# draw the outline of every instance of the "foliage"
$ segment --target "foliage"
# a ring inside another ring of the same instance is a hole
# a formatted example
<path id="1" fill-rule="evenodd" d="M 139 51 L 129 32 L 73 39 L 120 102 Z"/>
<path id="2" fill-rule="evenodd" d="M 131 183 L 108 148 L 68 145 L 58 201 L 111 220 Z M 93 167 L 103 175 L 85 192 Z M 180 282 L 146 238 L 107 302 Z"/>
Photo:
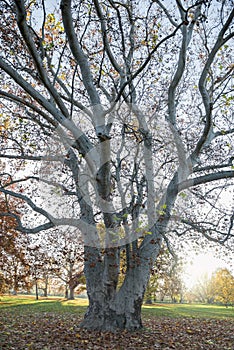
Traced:
<path id="1" fill-rule="evenodd" d="M 200 302 L 207 303 L 214 303 L 215 293 L 214 287 L 211 280 L 207 273 L 203 275 L 202 275 L 197 282 L 193 288 L 192 291 L 193 296 L 195 300 Z"/>
<path id="2" fill-rule="evenodd" d="M 221 302 L 223 304 L 227 306 L 231 304 L 232 306 L 234 303 L 234 277 L 228 269 L 221 269 L 214 273 L 211 280 L 211 283 L 213 287 L 215 295 L 215 301 Z"/>
<path id="3" fill-rule="evenodd" d="M 37 288 L 43 290 L 45 297 L 48 294 L 49 284 L 54 283 L 60 284 L 67 298 L 72 299 L 74 298 L 74 290 L 78 291 L 77 287 L 79 286 L 79 292 L 82 291 L 84 282 L 83 273 L 83 248 L 81 243 L 76 238 L 76 233 L 70 227 L 65 227 L 64 229 L 59 231 L 55 229 L 51 231 L 49 236 L 41 234 L 41 235 L 35 237 L 31 237 L 27 250 L 29 264 L 31 268 L 31 275 L 36 285 L 37 282 Z"/>
<path id="4" fill-rule="evenodd" d="M 182 268 L 181 261 L 178 261 L 176 257 L 171 255 L 168 249 L 163 245 L 154 265 L 151 270 L 151 275 L 147 287 L 145 295 L 145 299 L 146 303 L 150 303 L 157 300 L 163 301 L 165 297 L 170 298 L 172 302 L 181 302 L 183 299 L 184 288 L 181 274 Z"/>
<path id="5" fill-rule="evenodd" d="M 70 227 L 64 227 L 66 229 L 52 232 L 49 238 L 49 243 L 50 241 L 52 246 L 54 259 L 57 265 L 57 272 L 55 275 L 64 283 L 66 291 L 66 297 L 69 299 L 74 299 L 74 292 L 80 293 L 83 289 L 85 280 L 83 274 L 83 253 L 84 255 L 82 242 L 77 239 L 77 235 L 75 230 Z"/>
<path id="6" fill-rule="evenodd" d="M 215 303 L 220 303 L 227 306 L 229 305 L 233 305 L 233 301 L 234 291 L 233 287 L 234 283 L 234 278 L 230 271 L 226 269 L 219 269 L 215 272 L 210 277 L 206 274 L 201 277 L 197 284 L 193 287 L 192 292 L 194 299 L 198 301 L 211 304 L 217 302 Z"/>
<path id="7" fill-rule="evenodd" d="M 27 241 L 25 236 L 17 231 L 16 228 L 17 223 L 14 215 L 19 215 L 19 207 L 21 206 L 21 202 L 11 198 L 4 198 L 4 196 L 0 195 L 0 293 L 12 290 L 15 294 L 20 289 L 24 289 L 29 290 L 31 286 L 29 282 L 29 266 L 26 257 L 26 247 Z"/>

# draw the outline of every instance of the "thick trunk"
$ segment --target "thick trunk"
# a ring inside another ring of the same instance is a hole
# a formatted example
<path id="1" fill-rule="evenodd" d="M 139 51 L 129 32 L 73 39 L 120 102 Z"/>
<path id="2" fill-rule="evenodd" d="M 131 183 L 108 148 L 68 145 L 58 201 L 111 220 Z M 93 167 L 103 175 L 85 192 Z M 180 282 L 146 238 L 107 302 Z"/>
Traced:
<path id="1" fill-rule="evenodd" d="M 143 326 L 141 316 L 141 310 L 143 299 L 143 297 L 135 300 L 133 298 L 131 295 L 123 294 L 120 299 L 117 292 L 115 296 L 111 301 L 107 302 L 102 298 L 90 301 L 90 303 L 84 319 L 81 326 L 88 329 L 106 331 L 115 331 L 127 329 L 132 331 L 134 330 L 141 329 Z"/>
<path id="2" fill-rule="evenodd" d="M 128 271 L 124 282 L 120 289 L 110 298 L 108 294 L 103 293 L 104 287 L 101 291 L 99 284 L 99 289 L 94 290 L 93 288 L 88 288 L 89 306 L 81 326 L 88 329 L 107 331 L 117 331 L 121 329 L 134 330 L 141 329 L 143 326 L 141 316 L 141 309 L 146 286 L 148 281 L 149 274 L 143 267 L 142 269 L 138 266 Z"/>
<path id="3" fill-rule="evenodd" d="M 75 274 L 76 275 L 72 276 L 73 265 L 72 264 L 71 270 L 71 274 L 70 279 L 68 284 L 69 290 L 69 297 L 68 299 L 73 300 L 75 299 L 74 292 L 75 294 L 75 289 L 79 286 L 80 282 L 80 279 L 83 274 L 83 271 Z"/>
<path id="4" fill-rule="evenodd" d="M 116 331 L 123 329 L 134 331 L 142 328 L 141 309 L 145 292 L 148 282 L 152 265 L 158 255 L 162 241 L 160 233 L 156 229 L 156 225 L 151 229 L 152 235 L 147 235 L 137 248 L 133 243 L 132 247 L 131 258 L 130 256 L 124 281 L 119 290 L 115 286 L 115 277 L 111 276 L 110 272 L 114 270 L 118 270 L 117 257 L 118 249 L 108 249 L 105 253 L 108 258 L 102 258 L 102 250 L 94 247 L 85 246 L 85 266 L 84 271 L 86 279 L 86 284 L 89 301 L 89 306 L 81 326 L 88 329 L 103 331 Z"/>

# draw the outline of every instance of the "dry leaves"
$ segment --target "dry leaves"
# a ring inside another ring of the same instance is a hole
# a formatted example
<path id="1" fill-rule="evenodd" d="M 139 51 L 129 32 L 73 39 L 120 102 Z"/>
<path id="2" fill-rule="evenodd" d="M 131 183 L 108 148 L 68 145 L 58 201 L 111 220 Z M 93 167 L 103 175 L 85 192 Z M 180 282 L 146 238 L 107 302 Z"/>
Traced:
<path id="1" fill-rule="evenodd" d="M 135 332 L 131 333 L 126 331 L 112 334 L 107 332 L 91 332 L 79 328 L 79 322 L 82 320 L 80 315 L 67 313 L 63 314 L 49 313 L 35 313 L 31 314 L 27 313 L 22 314 L 15 312 L 10 313 L 6 310 L 2 310 L 0 317 L 0 349 L 3 350 L 53 350 L 112 349 L 117 350 L 134 349 L 145 350 L 158 349 L 215 350 L 234 350 L 234 320 L 211 319 L 177 318 L 156 318 L 152 317 L 144 320 L 145 329 L 139 332 Z"/>

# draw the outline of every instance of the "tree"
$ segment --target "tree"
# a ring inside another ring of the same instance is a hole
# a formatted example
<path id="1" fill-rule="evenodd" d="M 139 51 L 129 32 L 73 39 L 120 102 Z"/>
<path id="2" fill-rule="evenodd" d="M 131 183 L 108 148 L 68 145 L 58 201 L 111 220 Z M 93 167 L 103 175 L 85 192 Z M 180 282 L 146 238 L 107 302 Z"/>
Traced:
<path id="1" fill-rule="evenodd" d="M 0 189 L 2 193 L 23 200 L 28 206 L 27 222 L 18 220 L 18 230 L 33 234 L 58 226 L 68 225 L 77 228 L 77 235 L 82 234 L 84 245 L 85 273 L 89 304 L 82 326 L 98 330 L 137 329 L 142 327 L 141 308 L 151 269 L 164 239 L 168 244 L 172 237 L 184 235 L 184 241 L 190 238 L 195 239 L 202 235 L 211 240 L 228 245 L 233 235 L 233 211 L 225 195 L 233 185 L 233 67 L 231 44 L 233 40 L 233 21 L 234 11 L 232 1 L 196 0 L 168 2 L 165 6 L 161 0 L 131 1 L 63 0 L 52 5 L 45 1 L 1 1 L 1 45 L 4 49 L 0 58 L 1 80 L 1 131 L 3 144 L 0 157 L 19 163 L 23 169 L 12 177 L 12 181 Z M 123 284 L 118 286 L 120 254 L 125 251 L 127 266 Z M 98 230 L 98 224 L 105 225 L 101 235 Z"/>
<path id="2" fill-rule="evenodd" d="M 54 258 L 51 253 L 51 247 L 48 248 L 48 243 L 47 246 L 45 237 L 43 242 L 40 236 L 36 240 L 31 238 L 28 243 L 27 250 L 27 258 L 30 269 L 30 275 L 32 283 L 35 287 L 35 292 L 36 300 L 40 299 L 39 298 L 39 291 L 42 290 L 44 298 L 48 296 L 48 290 L 50 278 L 58 272 L 59 268 Z"/>
<path id="3" fill-rule="evenodd" d="M 71 228 L 67 227 L 63 230 L 58 232 L 54 231 L 49 239 L 50 243 L 50 247 L 52 247 L 54 260 L 57 266 L 57 271 L 55 271 L 55 275 L 65 284 L 65 297 L 68 299 L 73 300 L 75 296 L 75 289 L 79 286 L 84 283 L 83 265 L 84 261 L 83 256 L 83 247 L 82 243 L 77 238 L 77 232 Z"/>
<path id="4" fill-rule="evenodd" d="M 212 284 L 215 296 L 215 301 L 220 302 L 227 306 L 233 304 L 234 302 L 234 277 L 228 269 L 218 269 L 213 275 L 211 279 L 211 284 Z"/>
<path id="5" fill-rule="evenodd" d="M 26 257 L 26 237 L 15 229 L 17 224 L 14 215 L 21 215 L 18 208 L 22 205 L 21 201 L 6 197 L 0 194 L 0 293 L 12 291 L 15 295 L 20 288 L 28 290 L 30 289 L 29 276 L 29 266 Z"/>
<path id="6" fill-rule="evenodd" d="M 199 279 L 195 285 L 192 289 L 192 293 L 196 300 L 197 301 L 204 303 L 212 304 L 214 302 L 215 296 L 215 292 L 213 284 L 212 285 L 211 278 L 207 275 L 209 274 L 205 273 Z"/>
<path id="7" fill-rule="evenodd" d="M 167 248 L 164 245 L 161 250 L 151 271 L 151 275 L 147 286 L 145 295 L 145 299 L 147 303 L 151 303 L 158 298 L 163 301 L 165 297 L 170 297 L 172 302 L 183 301 L 183 296 L 184 288 L 181 275 L 182 266 L 180 261 L 178 260 L 176 256 L 172 256 Z"/>

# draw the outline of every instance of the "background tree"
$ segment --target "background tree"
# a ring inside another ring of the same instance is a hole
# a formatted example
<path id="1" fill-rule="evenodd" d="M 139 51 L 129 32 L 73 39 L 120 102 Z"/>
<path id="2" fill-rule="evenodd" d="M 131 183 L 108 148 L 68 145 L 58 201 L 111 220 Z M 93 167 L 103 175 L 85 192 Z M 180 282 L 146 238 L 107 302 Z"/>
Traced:
<path id="1" fill-rule="evenodd" d="M 211 283 L 214 291 L 215 297 L 215 301 L 220 302 L 225 305 L 227 306 L 229 305 L 233 305 L 234 301 L 234 277 L 228 269 L 218 269 L 213 275 L 211 279 Z"/>
<path id="2" fill-rule="evenodd" d="M 195 299 L 195 301 L 199 301 L 199 302 L 211 304 L 214 302 L 215 296 L 215 291 L 213 283 L 211 282 L 211 278 L 209 277 L 207 273 L 204 273 L 199 279 L 195 285 L 192 289 L 193 296 Z"/>
<path id="3" fill-rule="evenodd" d="M 47 239 L 44 236 L 44 240 L 40 235 L 36 238 L 34 237 L 28 240 L 27 249 L 27 258 L 30 269 L 30 277 L 33 285 L 35 288 L 36 301 L 39 299 L 39 294 L 41 294 L 45 297 L 49 296 L 48 295 L 48 291 L 50 283 L 52 277 L 56 276 L 60 268 L 57 264 L 57 262 L 53 254 L 53 250 Z"/>
<path id="4" fill-rule="evenodd" d="M 29 208 L 27 215 L 17 221 L 19 230 L 33 234 L 55 227 L 70 225 L 83 234 L 85 271 L 89 306 L 82 325 L 87 328 L 107 330 L 142 328 L 141 307 L 152 266 L 160 251 L 162 241 L 183 235 L 185 239 L 198 239 L 199 235 L 230 246 L 233 235 L 233 208 L 227 200 L 226 192 L 233 186 L 233 57 L 231 47 L 234 35 L 233 28 L 233 1 L 196 0 L 168 2 L 166 7 L 160 0 L 134 1 L 63 0 L 55 5 L 56 10 L 52 13 L 49 3 L 43 0 L 37 2 L 3 0 L 1 4 L 1 23 L 0 42 L 3 49 L 0 58 L 1 80 L 1 157 L 19 163 L 22 170 L 15 173 L 12 168 L 12 180 L 0 188 L 2 193 L 23 200 Z M 121 251 L 126 255 L 127 268 L 122 286 L 118 284 Z M 99 235 L 98 223 L 104 223 L 104 236 Z"/>
<path id="5" fill-rule="evenodd" d="M 15 229 L 17 224 L 14 215 L 19 215 L 20 213 L 18 208 L 23 204 L 20 201 L 0 195 L 0 292 L 12 292 L 16 295 L 19 289 L 24 289 L 29 290 L 31 286 L 29 280 L 29 267 L 26 255 L 26 248 L 27 240 L 25 236 Z"/>
<path id="6" fill-rule="evenodd" d="M 53 248 L 53 254 L 57 267 L 55 274 L 65 285 L 65 297 L 68 299 L 73 300 L 75 296 L 75 291 L 79 286 L 79 292 L 83 291 L 83 286 L 85 282 L 84 278 L 83 269 L 84 264 L 83 251 L 83 247 L 82 243 L 77 238 L 77 231 L 71 228 L 67 227 L 65 229 L 53 232 L 49 238 L 50 244 Z"/>
<path id="7" fill-rule="evenodd" d="M 182 279 L 182 265 L 175 255 L 173 256 L 167 248 L 164 245 L 161 250 L 151 271 L 151 275 L 146 289 L 145 298 L 146 303 L 150 303 L 157 300 L 164 301 L 165 297 L 170 298 L 172 302 L 180 302 L 183 300 L 183 296 L 185 289 Z"/>

